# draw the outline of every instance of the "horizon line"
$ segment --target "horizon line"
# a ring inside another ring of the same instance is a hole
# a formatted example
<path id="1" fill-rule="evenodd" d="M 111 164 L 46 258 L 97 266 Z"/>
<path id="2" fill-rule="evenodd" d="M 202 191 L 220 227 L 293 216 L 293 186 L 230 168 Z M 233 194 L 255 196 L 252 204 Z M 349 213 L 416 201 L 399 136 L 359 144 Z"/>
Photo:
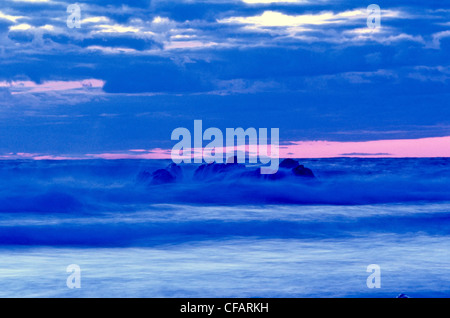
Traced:
<path id="1" fill-rule="evenodd" d="M 329 158 L 446 158 L 450 157 L 450 136 L 443 137 L 432 137 L 413 139 L 397 139 L 362 141 L 328 141 L 324 140 L 308 141 L 289 141 L 278 146 L 278 153 L 271 157 L 276 158 L 314 159 Z M 18 160 L 22 159 L 39 160 L 79 160 L 102 159 L 110 160 L 121 159 L 171 159 L 171 149 L 154 148 L 152 149 L 135 149 L 113 151 L 97 153 L 75 154 L 54 154 L 44 153 L 10 152 L 0 156 L 0 160 Z M 252 153 L 258 155 L 258 145 L 242 145 L 244 146 L 234 147 L 234 151 L 243 151 L 250 156 Z M 192 148 L 191 150 L 195 158 L 195 154 L 202 155 L 205 148 L 198 149 Z M 224 148 L 222 147 L 221 153 L 225 153 Z"/>

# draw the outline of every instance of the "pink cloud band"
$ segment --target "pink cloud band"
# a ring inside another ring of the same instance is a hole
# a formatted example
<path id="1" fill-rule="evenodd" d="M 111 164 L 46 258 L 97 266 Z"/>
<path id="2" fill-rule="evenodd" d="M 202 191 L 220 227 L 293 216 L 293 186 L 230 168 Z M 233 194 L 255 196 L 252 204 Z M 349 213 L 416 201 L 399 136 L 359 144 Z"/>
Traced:
<path id="1" fill-rule="evenodd" d="M 12 82 L 2 81 L 0 83 L 0 87 L 6 87 L 11 89 L 11 94 L 38 93 L 43 92 L 60 91 L 64 91 L 77 89 L 96 88 L 103 88 L 105 83 L 103 80 L 95 79 L 84 79 L 86 80 L 74 81 L 49 81 L 39 84 L 32 81 L 10 81 Z"/>
<path id="2" fill-rule="evenodd" d="M 280 158 L 322 158 L 345 157 L 389 158 L 412 157 L 450 157 L 450 136 L 444 137 L 437 137 L 414 139 L 381 140 L 369 141 L 348 142 L 326 141 L 292 141 L 286 144 L 279 146 Z M 127 151 L 80 155 L 76 156 L 29 153 L 10 153 L 0 156 L 0 159 L 22 159 L 45 160 L 60 160 L 75 159 L 79 160 L 94 159 L 104 159 L 108 160 L 121 159 L 171 159 L 171 149 L 154 148 L 149 150 L 143 149 L 131 149 Z M 244 150 L 253 153 L 257 150 L 257 146 L 247 146 Z M 192 149 L 193 153 L 201 154 L 200 150 Z"/>

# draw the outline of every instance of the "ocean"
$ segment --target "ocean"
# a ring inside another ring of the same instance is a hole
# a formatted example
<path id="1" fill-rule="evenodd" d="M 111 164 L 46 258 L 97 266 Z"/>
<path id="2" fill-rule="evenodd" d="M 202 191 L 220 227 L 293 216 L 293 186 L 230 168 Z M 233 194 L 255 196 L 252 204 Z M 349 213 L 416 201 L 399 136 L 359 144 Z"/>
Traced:
<path id="1" fill-rule="evenodd" d="M 8 160 L 0 161 L 0 297 L 386 297 L 393 298 L 402 293 L 412 297 L 450 297 L 450 158 L 392 159 L 335 158 L 331 159 L 299 159 L 300 163 L 313 171 L 315 179 L 291 176 L 279 180 L 245 177 L 234 171 L 212 174 L 201 180 L 194 178 L 198 165 L 181 164 L 182 171 L 175 182 L 156 184 L 143 177 L 170 164 L 170 160 L 62 160 L 58 161 Z M 66 268 L 75 263 L 81 270 L 81 288 L 68 288 Z M 380 267 L 380 288 L 369 288 L 367 267 L 374 263 Z"/>

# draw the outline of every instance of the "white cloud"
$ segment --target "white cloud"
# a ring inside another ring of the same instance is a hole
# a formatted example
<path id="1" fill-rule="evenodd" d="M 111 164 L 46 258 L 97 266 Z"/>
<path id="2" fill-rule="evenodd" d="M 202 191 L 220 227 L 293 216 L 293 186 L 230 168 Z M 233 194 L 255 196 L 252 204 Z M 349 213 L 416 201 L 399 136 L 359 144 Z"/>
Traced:
<path id="1" fill-rule="evenodd" d="M 172 36 L 171 35 L 171 40 L 182 40 L 191 39 L 196 37 L 197 36 L 193 35 L 177 34 Z"/>
<path id="2" fill-rule="evenodd" d="M 0 13 L 0 19 L 5 19 L 10 21 L 16 23 L 18 19 L 21 19 L 25 17 L 21 16 L 16 16 L 8 15 L 4 13 L 1 10 Z"/>
<path id="3" fill-rule="evenodd" d="M 446 30 L 446 31 L 439 32 L 432 35 L 432 43 L 428 45 L 428 47 L 438 49 L 440 48 L 440 45 L 441 39 L 445 38 L 450 37 L 450 30 Z"/>
<path id="4" fill-rule="evenodd" d="M 164 47 L 166 50 L 179 49 L 194 49 L 210 47 L 218 45 L 218 43 L 212 42 L 192 41 L 171 41 L 173 42 L 169 42 L 165 43 Z"/>
<path id="5" fill-rule="evenodd" d="M 93 17 L 89 17 L 81 20 L 82 25 L 83 24 L 88 23 L 106 23 L 110 22 L 110 19 L 108 17 L 102 16 L 95 16 Z"/>
<path id="6" fill-rule="evenodd" d="M 252 25 L 256 27 L 290 27 L 310 25 L 322 25 L 342 23 L 350 22 L 356 20 L 363 20 L 367 19 L 367 11 L 360 9 L 355 9 L 336 13 L 324 11 L 317 14 L 288 15 L 277 11 L 264 11 L 261 15 L 245 17 L 232 17 L 218 20 L 219 23 L 238 24 Z M 383 10 L 383 18 L 393 18 L 402 16 L 399 12 L 390 10 Z"/>
<path id="7" fill-rule="evenodd" d="M 141 30 L 139 28 L 131 26 L 127 26 L 116 24 L 112 25 L 108 25 L 102 24 L 104 25 L 98 25 L 97 27 L 99 30 L 95 32 L 102 33 L 137 33 Z"/>
<path id="8" fill-rule="evenodd" d="M 177 24 L 175 21 L 171 20 L 166 17 L 162 17 L 158 16 L 151 21 L 150 26 L 151 30 L 158 33 L 163 34 L 161 33 L 166 33 L 176 28 Z"/>
<path id="9" fill-rule="evenodd" d="M 313 13 L 294 15 L 286 14 L 278 11 L 266 10 L 262 14 L 254 16 L 236 16 L 217 20 L 218 23 L 234 25 L 238 25 L 242 31 L 256 32 L 269 34 L 272 36 L 268 41 L 260 40 L 258 45 L 273 45 L 289 38 L 301 42 L 309 43 L 318 42 L 325 42 L 339 44 L 354 44 L 372 41 L 384 44 L 389 44 L 399 41 L 412 41 L 420 43 L 424 43 L 422 36 L 414 36 L 403 33 L 399 33 L 396 29 L 382 25 L 375 29 L 368 28 L 366 24 L 367 18 L 367 11 L 364 9 L 355 9 L 339 12 L 324 11 Z M 382 10 L 382 15 L 383 19 L 403 19 L 411 17 L 401 11 L 391 10 Z"/>
<path id="10" fill-rule="evenodd" d="M 19 24 L 17 25 L 12 26 L 8 29 L 11 31 L 36 31 L 43 30 L 51 32 L 55 31 L 55 27 L 52 25 L 47 24 L 43 26 L 37 27 L 32 26 L 28 24 Z"/>
<path id="11" fill-rule="evenodd" d="M 417 80 L 424 82 L 439 82 L 444 83 L 450 79 L 450 66 L 430 66 L 423 65 L 419 66 L 413 67 L 413 71 L 408 74 L 408 77 Z"/>
<path id="12" fill-rule="evenodd" d="M 318 14 L 289 15 L 275 11 L 264 11 L 260 16 L 240 17 L 234 17 L 218 20 L 219 23 L 243 24 L 252 25 L 258 27 L 290 27 L 308 25 L 320 25 L 344 22 L 351 19 L 361 19 L 367 17 L 365 13 L 360 10 L 355 10 L 353 11 L 346 11 L 341 13 L 335 14 L 332 12 L 322 12 Z"/>
<path id="13" fill-rule="evenodd" d="M 41 26 L 40 28 L 48 31 L 53 31 L 55 30 L 54 26 L 50 25 L 46 24 L 48 25 Z"/>
<path id="14" fill-rule="evenodd" d="M 12 31 L 23 31 L 28 30 L 34 28 L 31 25 L 27 24 L 18 24 L 20 25 L 15 25 L 10 27 L 9 30 Z"/>
<path id="15" fill-rule="evenodd" d="M 50 0 L 12 0 L 15 2 L 22 2 L 37 3 L 49 3 L 53 1 Z"/>
<path id="16" fill-rule="evenodd" d="M 166 24 L 170 23 L 170 19 L 166 18 L 168 17 L 162 17 L 159 16 L 155 17 L 152 21 L 152 23 L 157 24 Z"/>
<path id="17" fill-rule="evenodd" d="M 252 25 L 258 27 L 280 27 L 299 26 L 309 24 L 321 24 L 334 22 L 335 23 L 339 21 L 332 21 L 334 16 L 331 12 L 323 13 L 316 15 L 287 15 L 280 12 L 272 11 L 266 11 L 259 16 L 243 17 L 234 17 L 218 20 L 219 23 L 243 24 Z"/>
<path id="18" fill-rule="evenodd" d="M 116 47 L 109 47 L 94 45 L 96 46 L 88 46 L 87 48 L 88 50 L 101 51 L 102 53 L 109 54 L 113 54 L 132 53 L 138 53 L 138 51 L 134 49 L 130 48 Z"/>

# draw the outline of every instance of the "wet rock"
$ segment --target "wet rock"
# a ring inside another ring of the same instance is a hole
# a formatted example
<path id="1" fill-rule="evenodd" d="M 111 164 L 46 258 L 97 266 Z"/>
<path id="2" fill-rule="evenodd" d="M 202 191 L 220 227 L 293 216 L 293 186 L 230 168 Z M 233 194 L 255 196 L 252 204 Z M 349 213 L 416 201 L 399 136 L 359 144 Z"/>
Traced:
<path id="1" fill-rule="evenodd" d="M 152 173 L 152 178 L 151 183 L 154 184 L 161 184 L 172 183 L 176 181 L 176 178 L 170 172 L 165 169 L 159 169 Z"/>
<path id="2" fill-rule="evenodd" d="M 216 177 L 223 178 L 223 175 L 231 173 L 238 171 L 245 171 L 245 164 L 233 163 L 222 164 L 214 163 L 206 164 L 199 166 L 194 173 L 194 178 L 201 180 L 210 179 Z"/>
<path id="3" fill-rule="evenodd" d="M 279 167 L 282 168 L 292 169 L 295 168 L 300 165 L 299 164 L 298 161 L 297 161 L 293 159 L 287 158 L 289 159 L 285 159 L 280 163 Z"/>
<path id="4" fill-rule="evenodd" d="M 299 165 L 293 169 L 292 168 L 292 173 L 293 171 L 294 175 L 298 176 L 311 178 L 315 178 L 314 174 L 313 173 L 310 169 L 303 166 L 303 165 Z"/>
<path id="5" fill-rule="evenodd" d="M 172 174 L 177 180 L 181 180 L 183 176 L 182 170 L 181 167 L 174 163 L 170 163 L 166 168 L 166 170 Z"/>

